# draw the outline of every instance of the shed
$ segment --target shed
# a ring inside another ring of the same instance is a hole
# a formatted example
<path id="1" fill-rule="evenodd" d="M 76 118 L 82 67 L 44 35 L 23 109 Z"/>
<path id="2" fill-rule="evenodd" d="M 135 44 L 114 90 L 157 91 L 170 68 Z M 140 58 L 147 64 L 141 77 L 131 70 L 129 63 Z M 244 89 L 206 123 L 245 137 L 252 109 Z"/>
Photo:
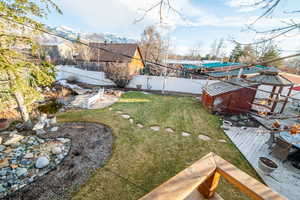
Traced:
<path id="1" fill-rule="evenodd" d="M 203 88 L 202 98 L 202 102 L 205 107 L 212 112 L 235 114 L 245 113 L 251 111 L 252 103 L 255 97 L 256 91 L 258 84 L 249 82 L 243 79 L 236 78 L 223 82 L 219 82 L 213 83 Z"/>
<path id="2" fill-rule="evenodd" d="M 291 81 L 284 77 L 279 74 L 280 71 L 276 68 L 272 67 L 267 70 L 264 70 L 260 72 L 261 73 L 250 78 L 247 80 L 253 83 L 257 83 L 260 85 L 270 86 L 272 87 L 272 91 L 268 92 L 270 93 L 268 98 L 261 98 L 261 96 L 257 95 L 256 96 L 255 101 L 253 104 L 257 107 L 253 110 L 260 112 L 260 108 L 261 108 L 266 112 L 270 114 L 281 113 L 283 112 L 287 103 L 293 87 L 295 85 Z M 263 104 L 259 102 L 267 101 L 267 104 Z M 286 91 L 283 90 L 285 89 Z"/>

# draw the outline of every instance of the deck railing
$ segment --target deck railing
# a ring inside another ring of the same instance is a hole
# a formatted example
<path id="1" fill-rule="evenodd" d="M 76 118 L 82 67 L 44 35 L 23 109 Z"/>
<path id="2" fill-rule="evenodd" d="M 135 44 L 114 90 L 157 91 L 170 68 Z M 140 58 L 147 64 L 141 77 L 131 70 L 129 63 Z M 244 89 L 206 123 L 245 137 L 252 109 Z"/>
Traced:
<path id="1" fill-rule="evenodd" d="M 201 159 L 175 176 L 156 188 L 151 192 L 144 196 L 139 200 L 190 200 L 213 199 L 223 199 L 215 192 L 218 186 L 220 178 L 223 177 L 232 184 L 238 188 L 252 199 L 257 200 L 286 200 L 286 199 L 265 185 L 261 183 L 222 158 L 214 153 L 209 153 Z"/>

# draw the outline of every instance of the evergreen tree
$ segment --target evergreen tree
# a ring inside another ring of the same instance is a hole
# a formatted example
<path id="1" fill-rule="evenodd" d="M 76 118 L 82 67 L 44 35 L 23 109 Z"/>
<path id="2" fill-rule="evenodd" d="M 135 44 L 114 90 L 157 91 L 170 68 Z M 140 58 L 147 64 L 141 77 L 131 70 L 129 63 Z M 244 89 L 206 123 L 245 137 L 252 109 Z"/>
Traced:
<path id="1" fill-rule="evenodd" d="M 19 111 L 24 122 L 25 127 L 30 128 L 32 125 L 29 115 L 27 106 L 40 95 L 36 89 L 37 84 L 45 86 L 51 84 L 53 80 L 53 74 L 51 71 L 51 66 L 44 64 L 35 64 L 32 60 L 37 54 L 37 45 L 31 35 L 37 34 L 36 28 L 37 29 L 43 28 L 43 25 L 34 19 L 46 17 L 47 14 L 53 7 L 56 11 L 61 12 L 57 6 L 50 0 L 36 0 L 32 1 L 28 0 L 5 0 L 0 2 L 0 11 L 1 15 L 0 26 L 0 77 L 1 81 L 0 92 L 0 104 L 4 106 L 13 99 L 16 101 Z M 33 32 L 26 27 L 19 24 L 33 27 Z M 25 55 L 23 52 L 24 49 L 28 50 Z M 28 57 L 30 54 L 31 58 Z"/>
<path id="2" fill-rule="evenodd" d="M 242 50 L 241 46 L 240 44 L 236 44 L 236 45 L 232 51 L 229 59 L 230 62 L 238 62 L 240 57 L 241 57 L 243 53 Z"/>
<path id="3" fill-rule="evenodd" d="M 277 47 L 273 45 L 272 46 L 268 48 L 268 50 L 264 53 L 263 54 L 260 59 L 262 61 L 267 61 L 275 59 L 280 57 L 280 53 Z M 278 61 L 269 63 L 266 63 L 266 64 L 278 67 L 282 67 L 283 63 L 283 61 L 282 60 Z"/>

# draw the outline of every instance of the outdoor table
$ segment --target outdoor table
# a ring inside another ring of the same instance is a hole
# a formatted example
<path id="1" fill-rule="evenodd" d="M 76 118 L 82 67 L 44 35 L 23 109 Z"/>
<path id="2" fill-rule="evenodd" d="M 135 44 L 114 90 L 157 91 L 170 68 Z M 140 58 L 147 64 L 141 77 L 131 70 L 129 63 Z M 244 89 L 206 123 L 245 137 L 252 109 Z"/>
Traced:
<path id="1" fill-rule="evenodd" d="M 300 149 L 300 134 L 293 135 L 286 131 L 281 132 L 279 133 L 279 137 L 280 137 L 286 141 L 287 142 Z"/>

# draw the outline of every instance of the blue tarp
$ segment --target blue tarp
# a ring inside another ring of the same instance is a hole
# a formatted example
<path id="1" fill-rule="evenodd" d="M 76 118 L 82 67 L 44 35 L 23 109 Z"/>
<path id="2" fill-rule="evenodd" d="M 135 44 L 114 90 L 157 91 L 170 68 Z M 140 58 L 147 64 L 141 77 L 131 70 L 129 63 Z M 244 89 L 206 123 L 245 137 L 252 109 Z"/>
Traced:
<path id="1" fill-rule="evenodd" d="M 201 66 L 201 67 L 206 68 L 216 68 L 220 67 L 233 66 L 238 65 L 236 66 L 240 65 L 244 65 L 241 63 L 225 62 L 217 62 L 213 63 L 206 63 Z"/>
<path id="2" fill-rule="evenodd" d="M 188 64 L 184 64 L 182 65 L 184 69 L 197 69 L 202 67 L 198 65 L 196 65 Z"/>

